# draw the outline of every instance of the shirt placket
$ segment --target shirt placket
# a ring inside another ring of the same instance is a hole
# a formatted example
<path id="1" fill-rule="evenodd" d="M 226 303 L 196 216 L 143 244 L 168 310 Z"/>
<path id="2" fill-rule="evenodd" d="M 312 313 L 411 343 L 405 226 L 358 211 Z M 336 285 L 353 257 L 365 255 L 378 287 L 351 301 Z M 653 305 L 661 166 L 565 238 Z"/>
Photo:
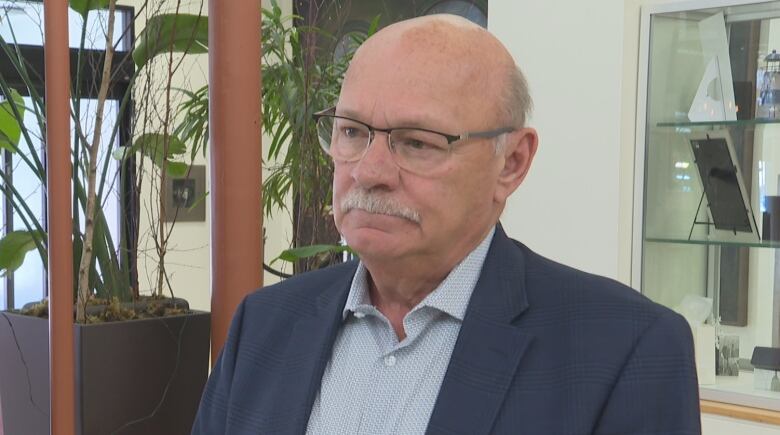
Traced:
<path id="1" fill-rule="evenodd" d="M 389 379 L 393 386 L 392 404 L 391 411 L 383 417 L 382 434 L 395 434 L 402 425 L 401 420 L 414 398 L 415 393 L 423 381 L 424 374 L 429 372 L 432 362 L 429 352 L 415 352 L 414 348 L 425 345 L 421 340 L 421 333 L 430 328 L 435 317 L 432 309 L 421 306 L 410 312 L 404 322 L 404 326 L 408 333 L 406 339 L 394 346 L 391 356 L 395 356 L 396 360 L 389 370 Z M 423 363 L 425 367 L 420 366 Z"/>
<path id="2" fill-rule="evenodd" d="M 375 379 L 374 370 L 370 367 L 371 362 L 363 360 L 352 362 L 359 365 L 349 375 L 351 378 L 350 387 L 354 388 L 354 397 L 364 398 L 371 397 L 375 392 Z M 365 401 L 347 401 L 344 406 L 349 410 L 342 414 L 344 420 L 338 425 L 341 429 L 336 432 L 340 433 L 349 432 L 361 433 L 360 428 L 364 426 L 364 420 L 366 417 Z M 353 312 L 353 323 L 350 327 L 352 330 L 351 334 L 355 334 L 359 339 L 368 343 L 372 335 L 372 327 L 371 323 L 372 319 L 366 319 L 367 314 L 362 310 Z M 381 347 L 375 346 L 371 346 L 370 353 L 377 355 L 381 353 Z M 349 347 L 355 347 L 354 343 Z M 347 396 L 344 393 L 341 397 Z"/>
<path id="3" fill-rule="evenodd" d="M 366 398 L 358 404 L 359 409 L 356 429 L 358 434 L 377 434 L 385 421 L 386 415 L 382 410 L 391 406 L 393 398 L 388 392 L 388 383 L 394 382 L 392 370 L 396 364 L 396 357 L 393 353 L 397 344 L 397 338 L 389 322 L 374 306 L 358 306 L 354 315 L 365 324 L 369 336 L 373 339 L 376 345 L 377 353 L 370 363 L 373 367 L 368 370 L 370 378 L 361 397 Z"/>

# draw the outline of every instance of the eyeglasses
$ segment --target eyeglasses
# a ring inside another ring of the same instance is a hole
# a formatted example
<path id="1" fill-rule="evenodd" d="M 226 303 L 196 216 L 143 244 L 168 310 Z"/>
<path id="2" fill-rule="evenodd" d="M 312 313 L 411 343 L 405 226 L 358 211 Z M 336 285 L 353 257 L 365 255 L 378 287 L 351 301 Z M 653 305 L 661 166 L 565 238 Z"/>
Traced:
<path id="1" fill-rule="evenodd" d="M 336 107 L 313 114 L 317 127 L 317 136 L 322 149 L 335 160 L 349 162 L 357 161 L 361 159 L 375 137 L 376 131 L 388 134 L 388 145 L 395 162 L 400 167 L 411 172 L 422 173 L 433 170 L 448 159 L 455 142 L 476 138 L 494 138 L 506 133 L 513 132 L 515 128 L 507 127 L 487 131 L 469 132 L 458 135 L 450 135 L 431 130 L 419 128 L 397 128 L 381 129 L 347 117 L 335 115 Z"/>

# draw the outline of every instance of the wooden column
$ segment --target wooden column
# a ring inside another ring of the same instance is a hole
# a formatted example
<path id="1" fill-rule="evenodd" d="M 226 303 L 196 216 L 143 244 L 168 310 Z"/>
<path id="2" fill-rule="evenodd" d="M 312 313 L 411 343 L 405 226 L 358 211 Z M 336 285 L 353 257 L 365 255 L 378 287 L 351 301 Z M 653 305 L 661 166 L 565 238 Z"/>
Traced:
<path id="1" fill-rule="evenodd" d="M 261 96 L 260 75 L 260 42 L 261 8 L 260 1 L 231 1 L 209 1 L 209 31 L 210 163 L 211 235 L 212 313 L 211 348 L 213 365 L 224 344 L 232 317 L 237 306 L 246 294 L 262 285 L 262 238 L 260 100 Z"/>
<path id="2" fill-rule="evenodd" d="M 73 268 L 71 194 L 71 170 L 69 73 L 68 0 L 44 0 L 45 40 L 45 88 L 47 128 L 46 133 L 48 225 L 48 258 L 50 369 L 51 405 L 50 423 L 52 435 L 69 435 L 75 432 L 75 420 L 73 316 Z"/>

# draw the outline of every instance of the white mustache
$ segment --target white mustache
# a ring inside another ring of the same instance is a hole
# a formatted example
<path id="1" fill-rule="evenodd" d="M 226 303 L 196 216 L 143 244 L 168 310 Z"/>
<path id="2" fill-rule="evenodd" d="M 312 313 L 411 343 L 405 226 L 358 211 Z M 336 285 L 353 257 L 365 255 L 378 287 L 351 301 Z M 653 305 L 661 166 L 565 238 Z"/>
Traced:
<path id="1" fill-rule="evenodd" d="M 389 215 L 406 219 L 419 224 L 421 220 L 419 212 L 402 204 L 394 199 L 388 198 L 365 189 L 356 188 L 349 191 L 346 196 L 341 202 L 340 208 L 342 213 L 346 213 L 351 210 L 356 209 L 362 210 L 369 213 Z"/>

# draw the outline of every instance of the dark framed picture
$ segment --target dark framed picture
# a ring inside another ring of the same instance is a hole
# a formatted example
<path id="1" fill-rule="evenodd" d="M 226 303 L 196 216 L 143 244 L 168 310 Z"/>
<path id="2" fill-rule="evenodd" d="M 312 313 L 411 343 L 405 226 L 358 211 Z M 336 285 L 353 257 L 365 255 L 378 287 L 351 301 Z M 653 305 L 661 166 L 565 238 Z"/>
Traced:
<path id="1" fill-rule="evenodd" d="M 180 222 L 205 222 L 206 195 L 205 170 L 205 165 L 193 165 L 190 169 L 188 176 L 179 178 L 173 177 L 166 178 L 166 182 L 164 188 L 164 193 L 166 204 L 166 221 L 171 222 L 175 221 Z"/>
<path id="2" fill-rule="evenodd" d="M 702 186 L 704 194 L 707 200 L 710 218 L 715 229 L 735 234 L 740 233 L 747 233 L 759 240 L 758 234 L 753 213 L 745 185 L 731 141 L 730 137 L 726 131 L 713 131 L 700 134 L 691 135 L 689 139 Z"/>

